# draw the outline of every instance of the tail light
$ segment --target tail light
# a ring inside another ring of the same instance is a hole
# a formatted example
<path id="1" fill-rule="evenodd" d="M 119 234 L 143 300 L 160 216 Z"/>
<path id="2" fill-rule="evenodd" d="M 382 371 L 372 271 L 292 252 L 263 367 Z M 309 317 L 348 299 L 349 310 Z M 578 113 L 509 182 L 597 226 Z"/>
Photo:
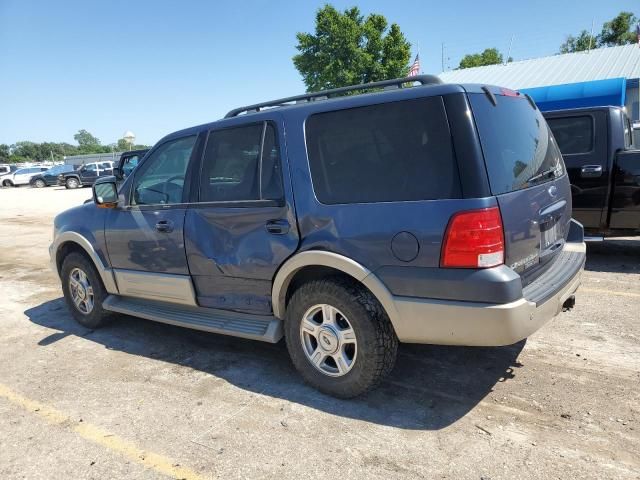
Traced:
<path id="1" fill-rule="evenodd" d="M 499 207 L 481 209 L 459 212 L 451 217 L 445 234 L 440 263 L 441 267 L 458 268 L 485 268 L 504 264 L 504 231 Z"/>

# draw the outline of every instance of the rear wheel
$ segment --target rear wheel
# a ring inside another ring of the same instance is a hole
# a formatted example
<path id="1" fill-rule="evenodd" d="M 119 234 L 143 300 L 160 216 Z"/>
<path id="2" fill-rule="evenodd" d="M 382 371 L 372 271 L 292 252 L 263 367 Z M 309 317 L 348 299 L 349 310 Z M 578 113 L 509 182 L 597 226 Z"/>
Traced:
<path id="1" fill-rule="evenodd" d="M 79 187 L 79 181 L 75 178 L 72 177 L 67 179 L 65 184 L 66 188 L 70 189 L 74 189 Z"/>
<path id="2" fill-rule="evenodd" d="M 102 303 L 108 295 L 94 266 L 84 255 L 73 251 L 64 259 L 61 271 L 62 286 L 65 300 L 76 321 L 87 328 L 99 328 L 108 322 L 113 315 L 102 308 Z"/>
<path id="3" fill-rule="evenodd" d="M 392 326 L 382 307 L 369 291 L 354 281 L 339 276 L 305 283 L 294 293 L 287 307 L 285 323 L 286 340 L 289 353 L 295 366 L 307 382 L 322 392 L 341 398 L 350 398 L 364 393 L 378 385 L 391 371 L 395 363 L 398 341 Z"/>
<path id="4" fill-rule="evenodd" d="M 40 179 L 36 179 L 34 183 L 34 186 L 38 188 L 42 188 L 46 187 L 46 184 L 44 180 Z"/>
<path id="5" fill-rule="evenodd" d="M 10 180 L 4 180 L 2 184 L 2 186 L 6 187 L 10 187 L 14 185 L 13 184 Z"/>

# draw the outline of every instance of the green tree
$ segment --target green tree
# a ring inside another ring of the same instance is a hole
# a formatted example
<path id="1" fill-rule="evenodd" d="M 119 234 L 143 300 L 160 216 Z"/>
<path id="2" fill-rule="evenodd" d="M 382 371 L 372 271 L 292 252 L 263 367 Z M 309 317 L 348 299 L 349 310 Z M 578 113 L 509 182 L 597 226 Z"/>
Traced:
<path id="1" fill-rule="evenodd" d="M 0 144 L 0 162 L 7 162 L 9 159 L 11 152 L 10 153 L 10 148 L 8 145 L 4 144 Z"/>
<path id="2" fill-rule="evenodd" d="M 483 66 L 487 65 L 502 64 L 503 62 L 503 55 L 495 48 L 486 48 L 483 52 L 474 54 L 466 54 L 461 60 L 458 68 L 462 69 Z M 511 61 L 510 57 L 509 61 Z"/>
<path id="3" fill-rule="evenodd" d="M 78 143 L 80 147 L 96 146 L 100 145 L 100 140 L 84 129 L 80 129 L 74 136 L 74 138 Z"/>
<path id="4" fill-rule="evenodd" d="M 598 35 L 598 43 L 600 47 L 608 46 L 612 46 L 629 44 L 638 41 L 635 32 L 631 30 L 635 27 L 638 20 L 636 16 L 632 13 L 623 11 L 611 20 L 604 23 L 600 35 Z"/>
<path id="5" fill-rule="evenodd" d="M 597 38 L 589 33 L 587 30 L 582 30 L 577 36 L 569 35 L 567 36 L 565 41 L 560 47 L 560 54 L 569 53 L 588 50 L 597 47 Z"/>
<path id="6" fill-rule="evenodd" d="M 297 33 L 297 49 L 300 53 L 293 57 L 294 65 L 301 75 L 309 92 L 394 78 L 403 77 L 408 73 L 410 56 L 410 45 L 397 24 L 391 24 L 390 28 L 384 15 L 372 14 L 364 18 L 357 7 L 350 8 L 341 13 L 329 4 L 317 10 L 315 33 Z"/>

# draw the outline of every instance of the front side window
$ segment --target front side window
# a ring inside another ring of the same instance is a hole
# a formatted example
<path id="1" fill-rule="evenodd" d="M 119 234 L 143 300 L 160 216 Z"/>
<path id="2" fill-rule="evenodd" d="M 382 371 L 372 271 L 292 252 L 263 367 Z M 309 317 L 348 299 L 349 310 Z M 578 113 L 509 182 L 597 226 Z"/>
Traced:
<path id="1" fill-rule="evenodd" d="M 385 202 L 456 198 L 461 196 L 460 180 L 442 97 L 428 97 L 419 99 L 314 114 L 306 122 L 308 156 L 315 194 L 319 201 L 327 204 Z"/>
<path id="2" fill-rule="evenodd" d="M 166 142 L 154 151 L 149 159 L 141 166 L 141 170 L 137 172 L 133 186 L 132 205 L 145 205 L 172 204 L 181 203 L 187 167 L 197 136 L 190 136 Z"/>
<path id="3" fill-rule="evenodd" d="M 83 169 L 84 171 L 91 172 L 96 172 L 97 170 L 97 165 L 95 164 L 87 164 Z"/>
<path id="4" fill-rule="evenodd" d="M 547 122 L 553 133 L 561 152 L 563 155 L 587 153 L 592 151 L 593 147 L 593 118 L 587 115 L 585 116 L 575 116 L 560 118 L 548 118 Z"/>
<path id="5" fill-rule="evenodd" d="M 272 124 L 267 122 L 215 131 L 210 132 L 205 151 L 200 192 L 200 202 L 268 200 L 280 200 L 282 196 L 282 175 L 280 167 L 280 159 L 275 130 Z"/>

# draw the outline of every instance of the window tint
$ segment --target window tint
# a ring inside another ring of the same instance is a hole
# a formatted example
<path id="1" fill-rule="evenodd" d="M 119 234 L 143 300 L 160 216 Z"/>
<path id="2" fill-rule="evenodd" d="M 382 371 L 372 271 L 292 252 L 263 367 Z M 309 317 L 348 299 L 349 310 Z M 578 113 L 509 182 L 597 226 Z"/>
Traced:
<path id="1" fill-rule="evenodd" d="M 545 120 L 538 109 L 533 109 L 530 103 L 523 97 L 515 97 L 495 94 L 497 104 L 495 107 L 485 94 L 469 94 L 484 155 L 492 193 L 496 195 L 525 188 L 554 179 L 564 174 L 564 164 L 558 147 Z"/>
<path id="2" fill-rule="evenodd" d="M 279 151 L 276 140 L 275 128 L 270 123 L 264 123 L 210 132 L 205 151 L 200 197 L 201 202 L 228 201 L 241 201 L 267 199 L 277 200 L 282 198 L 282 177 L 280 167 Z M 264 129 L 264 151 L 261 169 L 260 166 L 262 137 Z"/>
<path id="3" fill-rule="evenodd" d="M 140 168 L 136 174 L 133 189 L 132 204 L 139 205 L 172 204 L 181 203 L 186 171 L 193 147 L 197 136 L 191 136 L 166 142 L 153 152 L 151 156 Z"/>
<path id="4" fill-rule="evenodd" d="M 547 122 L 552 131 L 560 150 L 564 155 L 586 153 L 590 152 L 593 148 L 593 120 L 591 116 L 574 116 L 576 117 L 554 118 L 549 118 Z"/>
<path id="5" fill-rule="evenodd" d="M 307 146 L 314 191 L 320 201 L 327 204 L 380 202 L 450 198 L 460 198 L 461 192 L 459 177 L 443 103 L 441 97 L 431 97 L 421 99 L 384 104 L 316 114 L 306 121 Z"/>
<path id="6" fill-rule="evenodd" d="M 275 200 L 280 200 L 284 198 L 283 183 L 279 150 L 275 129 L 271 124 L 267 124 L 264 138 L 261 177 L 262 199 Z"/>

